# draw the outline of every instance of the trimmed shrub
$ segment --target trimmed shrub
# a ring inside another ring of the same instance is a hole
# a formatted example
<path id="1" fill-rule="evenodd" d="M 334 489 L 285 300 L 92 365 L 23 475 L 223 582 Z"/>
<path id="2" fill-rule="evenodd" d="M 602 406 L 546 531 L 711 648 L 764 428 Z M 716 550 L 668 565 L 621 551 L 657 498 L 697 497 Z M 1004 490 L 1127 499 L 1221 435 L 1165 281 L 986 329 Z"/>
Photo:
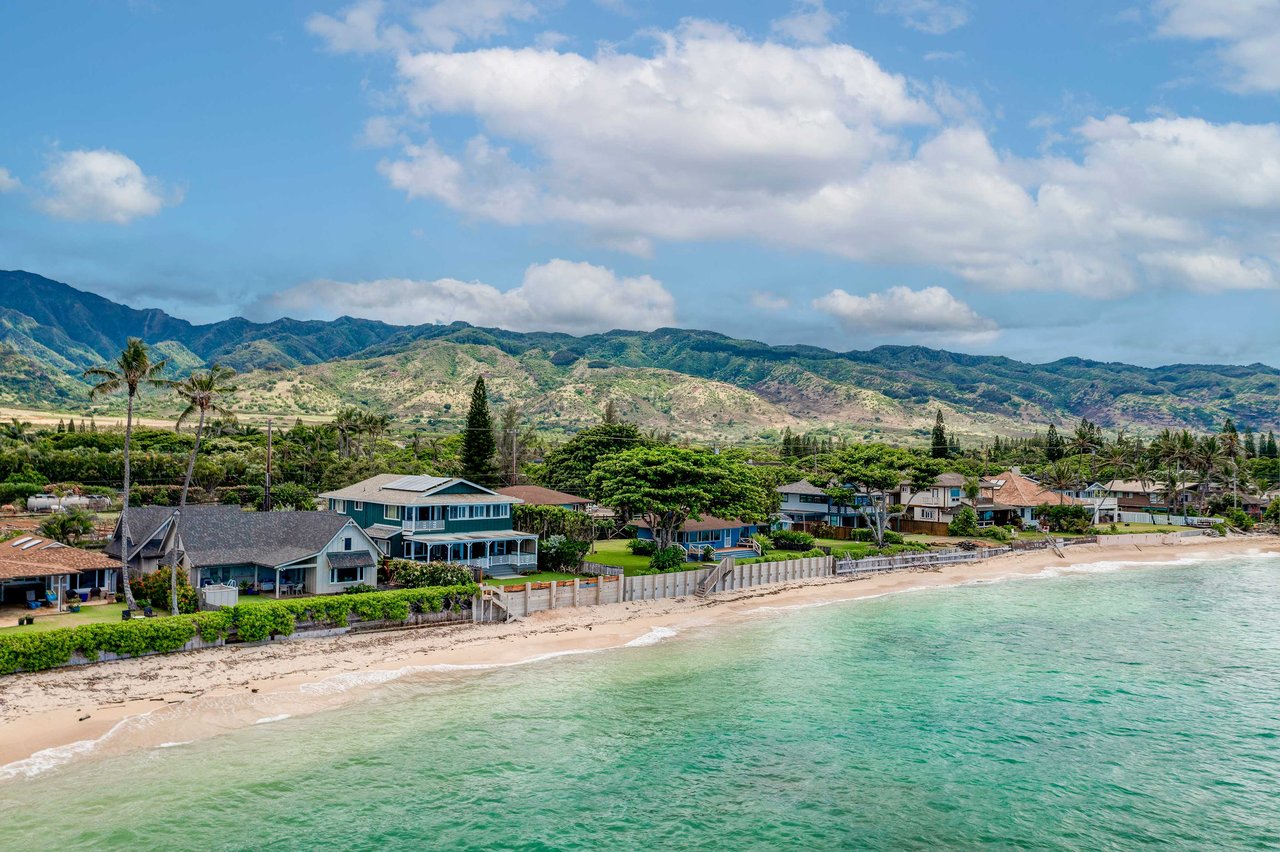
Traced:
<path id="1" fill-rule="evenodd" d="M 539 567 L 548 571 L 574 571 L 578 569 L 590 548 L 590 542 L 572 539 L 562 535 L 551 535 L 544 540 L 539 549 Z"/>
<path id="2" fill-rule="evenodd" d="M 144 576 L 132 578 L 130 585 L 136 602 L 150 601 L 153 607 L 168 612 L 171 598 L 170 589 L 170 571 L 167 565 Z M 185 570 L 179 568 L 177 580 L 178 604 L 179 614 L 191 614 L 198 611 L 198 593 L 190 584 Z"/>
<path id="3" fill-rule="evenodd" d="M 791 530 L 777 530 L 772 535 L 774 547 L 781 550 L 803 551 L 813 547 L 815 540 L 813 535 L 801 531 Z"/>

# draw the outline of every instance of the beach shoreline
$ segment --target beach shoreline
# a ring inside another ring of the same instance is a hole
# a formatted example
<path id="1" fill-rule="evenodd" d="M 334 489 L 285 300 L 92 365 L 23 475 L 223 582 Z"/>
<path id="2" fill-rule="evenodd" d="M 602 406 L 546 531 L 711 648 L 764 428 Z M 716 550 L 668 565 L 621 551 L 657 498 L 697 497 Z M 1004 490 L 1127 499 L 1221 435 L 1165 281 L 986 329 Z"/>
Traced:
<path id="1" fill-rule="evenodd" d="M 903 592 L 1053 575 L 1056 571 L 1089 565 L 1119 568 L 1280 553 L 1280 536 L 1215 539 L 1194 537 L 1163 545 L 1131 545 L 1116 537 L 1064 550 L 1065 559 L 1045 550 L 1012 553 L 980 562 L 949 565 L 936 570 L 897 572 L 860 579 L 830 578 L 757 587 L 702 599 L 689 597 L 545 611 L 511 624 L 471 624 L 294 640 L 251 647 L 236 646 L 0 677 L 0 782 L 27 777 L 84 756 L 113 754 L 182 744 L 249 726 L 332 709 L 358 700 L 366 690 L 406 675 L 479 671 L 572 655 L 650 644 L 698 628 L 741 621 L 780 611 L 882 597 Z"/>

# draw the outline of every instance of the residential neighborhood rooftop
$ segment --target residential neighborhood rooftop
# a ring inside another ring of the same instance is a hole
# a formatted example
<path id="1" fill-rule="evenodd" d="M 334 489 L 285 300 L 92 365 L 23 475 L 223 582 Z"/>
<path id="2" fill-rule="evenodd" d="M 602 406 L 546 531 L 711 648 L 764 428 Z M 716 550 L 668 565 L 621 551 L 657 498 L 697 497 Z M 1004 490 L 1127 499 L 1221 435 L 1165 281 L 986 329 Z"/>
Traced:
<path id="1" fill-rule="evenodd" d="M 376 475 L 353 485 L 320 494 L 322 498 L 407 506 L 422 505 L 488 503 L 502 502 L 511 503 L 524 502 L 518 498 L 508 497 L 463 479 L 454 477 L 408 476 L 393 473 Z M 456 484 L 464 484 L 482 493 L 456 494 L 438 493 Z"/>
<path id="2" fill-rule="evenodd" d="M 588 504 L 593 502 L 588 498 L 536 485 L 516 485 L 496 489 L 496 493 L 510 497 L 529 505 L 551 505 L 560 506 L 574 504 Z"/>
<path id="3" fill-rule="evenodd" d="M 27 535 L 0 544 L 0 579 L 12 579 L 20 577 L 39 577 L 78 573 L 83 570 L 108 569 L 119 567 L 119 563 L 102 553 L 80 549 L 39 537 Z"/>

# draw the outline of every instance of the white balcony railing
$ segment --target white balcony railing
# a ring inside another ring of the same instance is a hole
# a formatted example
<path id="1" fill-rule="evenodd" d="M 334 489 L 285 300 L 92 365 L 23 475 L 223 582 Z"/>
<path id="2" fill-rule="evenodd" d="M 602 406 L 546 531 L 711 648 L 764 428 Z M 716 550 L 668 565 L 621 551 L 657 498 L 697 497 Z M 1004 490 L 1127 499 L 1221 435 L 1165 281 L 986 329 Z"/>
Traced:
<path id="1" fill-rule="evenodd" d="M 446 527 L 444 520 L 420 520 L 416 521 L 406 520 L 402 522 L 402 531 L 411 533 L 416 532 L 444 531 Z"/>
<path id="2" fill-rule="evenodd" d="M 532 566 L 537 564 L 537 554 L 521 553 L 519 554 L 496 554 L 490 557 L 490 564 L 495 565 L 526 566 Z"/>

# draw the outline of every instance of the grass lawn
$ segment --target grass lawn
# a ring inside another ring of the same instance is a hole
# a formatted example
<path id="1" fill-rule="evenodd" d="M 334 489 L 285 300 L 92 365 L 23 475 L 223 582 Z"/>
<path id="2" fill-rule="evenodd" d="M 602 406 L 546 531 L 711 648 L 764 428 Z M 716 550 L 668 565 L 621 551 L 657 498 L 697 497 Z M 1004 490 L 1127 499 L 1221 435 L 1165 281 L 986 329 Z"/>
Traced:
<path id="1" fill-rule="evenodd" d="M 650 557 L 633 555 L 627 547 L 627 540 L 595 541 L 593 551 L 585 556 L 586 561 L 623 568 L 626 576 L 631 576 L 637 571 L 647 570 Z"/>
<path id="2" fill-rule="evenodd" d="M 486 578 L 485 583 L 492 586 L 513 585 L 522 585 L 527 582 L 573 581 L 575 575 L 559 572 L 540 572 L 516 578 Z"/>
<path id="3" fill-rule="evenodd" d="M 33 611 L 29 614 L 37 615 L 32 625 L 17 626 L 17 614 L 5 622 L 6 626 L 0 628 L 0 634 L 27 633 L 42 632 L 67 627 L 76 627 L 84 624 L 116 622 L 122 621 L 120 614 L 125 605 L 112 603 L 82 607 L 79 613 L 69 613 L 38 615 L 39 611 Z"/>

